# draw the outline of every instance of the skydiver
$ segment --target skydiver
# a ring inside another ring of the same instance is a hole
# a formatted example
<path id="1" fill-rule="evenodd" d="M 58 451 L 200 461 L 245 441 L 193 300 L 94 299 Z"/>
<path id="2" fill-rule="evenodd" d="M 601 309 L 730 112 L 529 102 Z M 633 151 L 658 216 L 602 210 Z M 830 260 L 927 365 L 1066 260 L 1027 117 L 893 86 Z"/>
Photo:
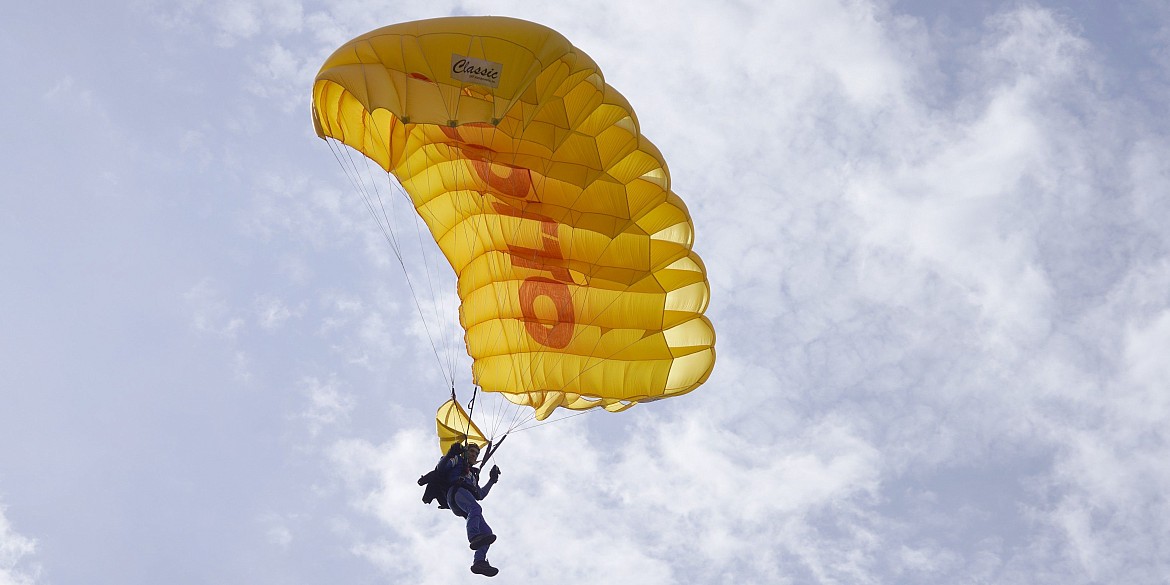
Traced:
<path id="1" fill-rule="evenodd" d="M 491 566 L 486 557 L 488 549 L 497 538 L 483 517 L 479 500 L 485 499 L 501 473 L 498 466 L 493 465 L 489 473 L 490 478 L 486 484 L 479 486 L 479 469 L 473 467 L 478 459 L 480 449 L 478 445 L 471 444 L 462 452 L 448 458 L 447 468 L 451 486 L 446 495 L 447 504 L 455 514 L 466 519 L 466 529 L 471 549 L 475 551 L 470 569 L 472 573 L 493 577 L 500 571 L 496 568 Z"/>

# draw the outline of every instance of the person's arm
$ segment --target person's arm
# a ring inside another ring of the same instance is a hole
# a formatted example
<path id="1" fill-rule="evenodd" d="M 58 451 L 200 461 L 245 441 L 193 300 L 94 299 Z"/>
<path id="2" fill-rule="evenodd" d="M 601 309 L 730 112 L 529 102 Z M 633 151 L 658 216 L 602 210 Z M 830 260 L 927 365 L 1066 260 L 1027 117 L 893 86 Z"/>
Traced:
<path id="1" fill-rule="evenodd" d="M 486 498 L 492 487 L 498 480 L 500 473 L 498 466 L 493 466 L 489 473 L 490 477 L 487 483 L 480 487 L 478 499 L 482 500 L 482 499 Z"/>

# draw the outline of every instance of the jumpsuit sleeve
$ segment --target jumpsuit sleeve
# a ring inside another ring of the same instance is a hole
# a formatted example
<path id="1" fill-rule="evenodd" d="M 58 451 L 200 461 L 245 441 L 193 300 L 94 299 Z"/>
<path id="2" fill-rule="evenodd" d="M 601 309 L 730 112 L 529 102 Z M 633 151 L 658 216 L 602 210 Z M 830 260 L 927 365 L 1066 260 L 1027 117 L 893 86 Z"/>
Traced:
<path id="1" fill-rule="evenodd" d="M 478 491 L 477 498 L 479 500 L 486 498 L 492 487 L 496 482 L 494 479 L 488 479 L 490 480 L 476 491 Z"/>

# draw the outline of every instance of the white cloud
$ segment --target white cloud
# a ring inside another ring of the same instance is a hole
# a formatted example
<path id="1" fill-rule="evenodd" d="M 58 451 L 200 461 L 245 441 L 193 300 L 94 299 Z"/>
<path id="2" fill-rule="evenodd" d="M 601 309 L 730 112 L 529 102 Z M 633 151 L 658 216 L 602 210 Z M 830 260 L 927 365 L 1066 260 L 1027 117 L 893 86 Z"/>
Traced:
<path id="1" fill-rule="evenodd" d="M 302 381 L 301 385 L 309 400 L 309 405 L 299 416 L 306 421 L 311 436 L 315 437 L 319 435 L 323 429 L 343 423 L 347 420 L 356 402 L 351 394 L 342 390 L 340 382 L 334 378 L 324 381 L 314 378 L 309 378 Z"/>
<path id="2" fill-rule="evenodd" d="M 31 560 L 36 551 L 36 541 L 20 534 L 14 530 L 6 516 L 4 507 L 0 506 L 0 585 L 34 585 L 40 581 L 41 567 Z"/>
<path id="3" fill-rule="evenodd" d="M 641 578 L 650 582 L 709 582 L 721 578 L 774 582 L 1019 582 L 1149 577 L 1160 552 L 1142 541 L 1165 538 L 1154 518 L 1165 516 L 1164 488 L 1170 480 L 1152 463 L 1164 455 L 1156 425 L 1166 401 L 1148 395 L 1166 373 L 1159 360 L 1165 299 L 1146 284 L 1148 308 L 1129 326 L 1123 298 L 1110 303 L 1105 293 L 1124 282 L 1124 268 L 1069 278 L 1085 245 L 1068 243 L 1078 235 L 1128 253 L 1106 240 L 1110 222 L 1143 224 L 1154 256 L 1165 255 L 1164 238 L 1129 209 L 1104 217 L 1097 206 L 1109 184 L 1133 185 L 1126 201 L 1157 216 L 1166 213 L 1155 186 L 1166 182 L 1163 143 L 1121 123 L 1128 107 L 1105 92 L 1093 49 L 1050 11 L 1027 5 L 995 16 L 961 51 L 960 70 L 943 72 L 927 25 L 858 2 L 804 7 L 781 3 L 742 13 L 738 22 L 699 9 L 687 16 L 617 20 L 603 33 L 604 9 L 566 27 L 565 34 L 587 48 L 638 107 L 644 125 L 665 124 L 652 138 L 662 145 L 699 226 L 698 245 L 711 270 L 721 360 L 711 381 L 682 405 L 640 405 L 654 421 L 595 443 L 583 439 L 608 424 L 552 426 L 509 446 L 504 480 L 484 507 L 502 537 L 491 556 L 516 581 Z M 459 527 L 424 514 L 410 477 L 431 463 L 408 455 L 429 448 L 423 430 L 408 430 L 381 446 L 359 440 L 340 445 L 353 495 L 358 509 L 382 520 L 393 536 L 360 540 L 356 553 L 401 579 L 459 574 Z M 1108 339 L 1126 339 L 1125 376 L 1115 379 L 1077 357 L 1108 349 Z M 689 18 L 710 21 L 704 32 L 736 41 L 678 42 Z M 668 71 L 629 56 L 671 47 Z M 558 555 L 548 542 L 571 542 L 589 555 Z M 603 559 L 620 559 L 635 571 L 610 565 Z"/>
<path id="4" fill-rule="evenodd" d="M 273 525 L 268 528 L 266 535 L 270 543 L 282 549 L 287 550 L 291 544 L 294 538 L 291 529 L 277 520 L 272 520 Z"/>
<path id="5" fill-rule="evenodd" d="M 295 307 L 289 307 L 283 299 L 275 298 L 268 296 L 261 296 L 256 302 L 257 320 L 261 327 L 267 330 L 274 330 L 279 328 L 290 319 L 298 319 L 303 316 L 306 306 L 302 303 Z"/>
<path id="6" fill-rule="evenodd" d="M 417 343 L 408 336 L 418 316 L 402 315 L 407 308 L 391 299 L 408 292 L 400 290 L 391 291 L 378 287 L 362 295 L 332 291 L 327 293 L 323 299 L 325 310 L 318 333 L 331 340 L 331 348 L 346 364 L 381 373 L 391 372 L 400 358 L 408 353 L 426 358 L 430 362 L 431 345 L 424 341 Z"/>
<path id="7" fill-rule="evenodd" d="M 260 30 L 261 24 L 257 4 L 246 2 L 237 2 L 218 3 L 213 14 L 221 34 L 221 42 L 227 45 L 240 38 L 248 38 L 253 36 Z"/>
<path id="8" fill-rule="evenodd" d="M 1164 389 L 1170 384 L 1170 375 L 1161 356 L 1170 348 L 1170 318 L 1165 307 L 1156 314 L 1123 325 L 1121 346 L 1115 355 L 1105 356 L 1117 374 L 1075 389 L 1056 389 L 1060 401 L 1045 408 L 1042 424 L 1060 449 L 1052 474 L 1043 484 L 1052 503 L 1036 505 L 1037 519 L 1050 530 L 1041 533 L 1061 557 L 1092 580 L 1142 582 L 1155 582 L 1164 575 L 1165 557 L 1159 543 L 1170 537 L 1170 531 L 1162 520 L 1170 510 L 1164 486 L 1170 485 L 1170 474 L 1163 463 L 1170 454 L 1163 427 L 1170 408 Z M 1161 270 L 1148 272 L 1134 285 L 1122 290 L 1105 310 L 1129 311 L 1143 295 L 1144 286 L 1166 282 L 1170 274 L 1163 265 Z"/>
<path id="9" fill-rule="evenodd" d="M 295 285 L 302 286 L 310 282 L 315 273 L 313 267 L 302 257 L 290 254 L 284 254 L 278 261 L 278 269 L 279 273 Z"/>
<path id="10" fill-rule="evenodd" d="M 1170 205 L 1164 195 L 1170 187 L 1170 162 L 1163 155 L 1170 147 L 1163 138 L 1144 137 L 1134 142 L 1132 155 L 1127 162 L 1128 181 L 1126 186 L 1132 189 L 1133 199 L 1130 208 L 1125 210 L 1135 223 L 1146 233 L 1159 233 L 1160 228 L 1170 216 Z M 1164 252 L 1164 248 L 1154 248 L 1153 253 Z"/>
<path id="11" fill-rule="evenodd" d="M 286 34 L 298 32 L 303 24 L 303 8 L 301 2 L 282 0 L 232 0 L 213 3 L 206 7 L 217 32 L 217 41 L 225 46 L 231 46 L 235 43 L 255 37 L 261 34 Z"/>
<path id="12" fill-rule="evenodd" d="M 54 86 L 44 93 L 43 98 L 50 103 L 59 107 L 66 104 L 71 108 L 83 110 L 90 110 L 94 105 L 94 99 L 93 90 L 86 88 L 79 88 L 73 76 L 65 76 L 57 81 Z"/>
<path id="13" fill-rule="evenodd" d="M 196 130 L 188 130 L 183 135 L 179 143 L 179 151 L 188 157 L 189 160 L 198 164 L 201 169 L 208 169 L 215 159 L 207 138 L 204 132 Z"/>
<path id="14" fill-rule="evenodd" d="M 233 355 L 233 374 L 235 379 L 245 384 L 251 382 L 253 377 L 252 368 L 252 360 L 248 353 L 244 351 L 236 351 Z"/>
<path id="15" fill-rule="evenodd" d="M 246 89 L 260 97 L 278 104 L 285 113 L 306 111 L 309 104 L 309 97 L 304 87 L 309 84 L 320 66 L 315 57 L 296 53 L 275 42 L 251 65 L 252 73 L 246 83 Z"/>
<path id="16" fill-rule="evenodd" d="M 210 334 L 227 339 L 233 339 L 245 327 L 245 321 L 231 306 L 218 286 L 212 279 L 203 279 L 182 296 L 192 310 L 192 323 L 197 331 Z"/>
<path id="17" fill-rule="evenodd" d="M 710 269 L 719 358 L 712 380 L 693 394 L 615 415 L 599 413 L 517 434 L 499 455 L 504 479 L 484 506 L 501 539 L 491 556 L 511 582 L 1028 583 L 1160 582 L 1167 570 L 1166 392 L 1170 323 L 1168 242 L 1170 149 L 1141 91 L 1113 86 L 1115 75 L 1070 19 L 1033 4 L 1013 5 L 986 22 L 945 25 L 896 13 L 906 5 L 865 2 L 605 3 L 579 1 L 408 4 L 348 0 L 324 5 L 259 1 L 168 3 L 159 22 L 192 35 L 159 50 L 173 72 L 197 74 L 190 61 L 216 60 L 215 79 L 192 77 L 191 86 L 225 89 L 208 110 L 174 110 L 206 120 L 170 133 L 183 164 L 199 166 L 197 193 L 225 192 L 210 204 L 157 196 L 126 215 L 212 209 L 187 227 L 211 225 L 225 200 L 236 203 L 234 256 L 183 296 L 195 330 L 232 346 L 216 358 L 258 392 L 294 394 L 288 411 L 326 450 L 331 477 L 274 489 L 287 509 L 264 519 L 256 541 L 284 552 L 312 550 L 313 562 L 343 549 L 342 573 L 373 567 L 395 582 L 447 583 L 467 579 L 470 556 L 458 518 L 421 505 L 415 480 L 438 456 L 427 412 L 446 395 L 443 367 L 467 376 L 456 319 L 428 301 L 419 313 L 377 225 L 313 138 L 303 108 L 313 70 L 334 46 L 377 25 L 454 11 L 509 13 L 552 25 L 590 53 L 635 105 L 647 135 L 661 147 L 697 225 L 697 248 Z M 76 101 L 94 111 L 125 98 L 85 88 L 84 77 L 64 70 L 34 96 L 53 106 Z M 0 524 L 0 567 L 27 576 L 32 543 Z M 413 251 L 404 262 L 420 292 L 426 279 Z M 200 41 L 222 45 L 215 56 L 184 53 Z M 260 326 L 264 348 L 250 344 L 249 325 Z M 400 222 L 403 240 L 415 245 L 414 225 Z M 340 484 L 350 508 L 330 507 Z"/>
<path id="18" fill-rule="evenodd" d="M 795 558 L 821 573 L 839 575 L 849 547 L 865 542 L 864 536 L 850 535 L 836 552 L 810 521 L 832 510 L 851 509 L 855 513 L 874 496 L 877 453 L 838 422 L 825 421 L 773 442 L 745 447 L 742 437 L 716 431 L 710 420 L 698 414 L 674 421 L 651 420 L 632 442 L 611 450 L 589 442 L 583 426 L 555 425 L 514 438 L 501 451 L 502 480 L 484 502 L 486 517 L 500 537 L 489 557 L 519 583 L 552 578 L 563 583 L 642 580 L 653 583 L 708 582 L 718 577 L 767 578 L 781 576 L 780 565 Z M 412 480 L 432 466 L 439 452 L 424 430 L 403 430 L 382 446 L 354 440 L 337 443 L 332 456 L 349 485 L 355 506 L 378 517 L 395 537 L 357 545 L 355 552 L 383 567 L 391 577 L 428 583 L 465 572 L 470 560 L 460 520 L 447 512 L 420 505 L 421 490 Z"/>

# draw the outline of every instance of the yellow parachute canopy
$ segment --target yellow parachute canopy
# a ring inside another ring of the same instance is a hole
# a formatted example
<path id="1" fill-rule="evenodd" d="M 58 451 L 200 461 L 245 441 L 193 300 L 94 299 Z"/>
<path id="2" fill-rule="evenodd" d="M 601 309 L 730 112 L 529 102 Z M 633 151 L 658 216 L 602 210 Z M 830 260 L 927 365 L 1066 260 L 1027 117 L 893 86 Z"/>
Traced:
<path id="1" fill-rule="evenodd" d="M 456 400 L 450 399 L 439 407 L 436 416 L 436 422 L 441 452 L 446 454 L 453 444 L 466 441 L 477 445 L 482 449 L 486 448 L 488 441 L 463 408 Z"/>
<path id="2" fill-rule="evenodd" d="M 323 65 L 313 87 L 313 119 L 318 136 L 342 142 L 375 162 L 398 179 L 459 279 L 460 315 L 475 382 L 487 391 L 503 393 L 512 402 L 533 407 L 539 420 L 557 408 L 622 410 L 636 403 L 681 395 L 704 383 L 713 368 L 715 333 L 704 313 L 710 300 L 705 265 L 693 251 L 693 223 L 684 202 L 671 190 L 666 163 L 657 148 L 641 134 L 633 109 L 622 95 L 605 83 L 598 65 L 557 32 L 533 23 L 504 17 L 453 17 L 398 24 L 372 31 L 341 46 Z"/>

